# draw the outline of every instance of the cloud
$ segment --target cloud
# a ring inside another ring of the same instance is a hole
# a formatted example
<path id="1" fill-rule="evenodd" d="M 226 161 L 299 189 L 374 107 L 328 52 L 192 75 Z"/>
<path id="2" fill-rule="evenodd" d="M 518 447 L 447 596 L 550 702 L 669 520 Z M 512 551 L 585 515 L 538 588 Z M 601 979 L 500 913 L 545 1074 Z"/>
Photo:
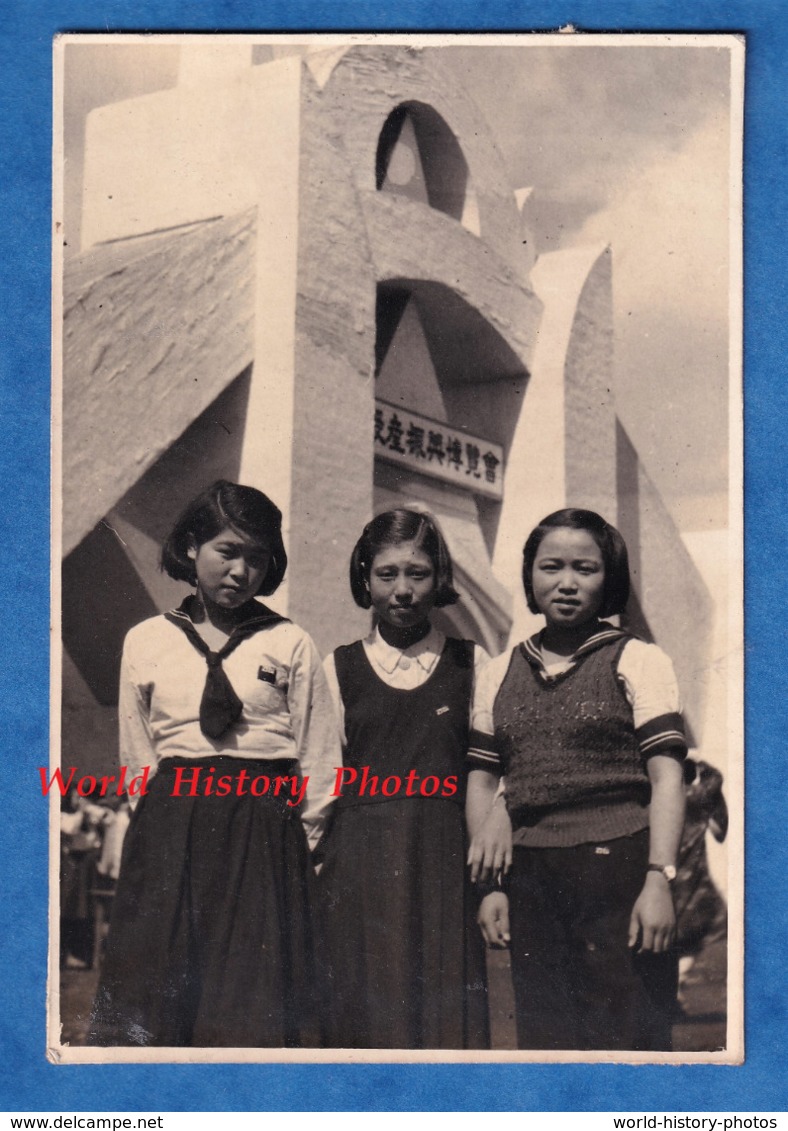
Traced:
<path id="1" fill-rule="evenodd" d="M 523 212 L 540 252 L 583 243 L 609 243 L 613 250 L 616 397 L 618 410 L 664 500 L 683 529 L 726 522 L 728 385 L 729 157 L 730 54 L 716 47 L 653 47 L 611 38 L 610 46 L 504 47 L 491 56 L 469 47 L 457 61 L 468 76 L 466 86 L 485 112 L 514 184 L 535 186 Z"/>
<path id="2" fill-rule="evenodd" d="M 553 250 L 573 240 L 590 216 L 607 208 L 623 187 L 635 182 L 643 169 L 681 152 L 711 117 L 728 114 L 730 62 L 728 50 L 715 47 L 655 46 L 653 40 L 611 36 L 608 45 L 587 45 L 558 36 L 554 46 L 537 45 L 523 38 L 523 46 L 446 48 L 446 55 L 463 74 L 463 81 L 489 123 L 507 167 L 512 185 L 535 187 L 524 213 L 539 251 Z"/>
<path id="3" fill-rule="evenodd" d="M 625 178 L 604 208 L 586 220 L 572 242 L 609 242 L 613 245 L 617 407 L 653 478 L 678 522 L 686 528 L 726 522 L 728 437 L 729 181 L 728 121 L 713 113 L 674 151 L 655 154 L 634 173 Z"/>
<path id="4" fill-rule="evenodd" d="M 676 313 L 686 318 L 689 309 L 699 325 L 709 321 L 720 324 L 727 319 L 729 280 L 729 155 L 727 123 L 720 115 L 711 116 L 685 140 L 678 151 L 652 155 L 649 161 L 623 178 L 604 208 L 587 219 L 571 242 L 612 242 L 614 247 L 617 306 L 659 308 L 667 319 Z"/>

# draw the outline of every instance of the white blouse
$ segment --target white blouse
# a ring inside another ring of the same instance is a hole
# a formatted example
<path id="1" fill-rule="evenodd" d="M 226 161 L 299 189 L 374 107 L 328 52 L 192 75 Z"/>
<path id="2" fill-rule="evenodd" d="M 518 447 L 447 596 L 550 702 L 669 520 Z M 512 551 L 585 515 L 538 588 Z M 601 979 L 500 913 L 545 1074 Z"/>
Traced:
<path id="1" fill-rule="evenodd" d="M 297 759 L 302 776 L 307 777 L 305 809 L 300 813 L 311 845 L 320 838 L 332 796 L 337 768 L 342 765 L 334 708 L 315 644 L 304 630 L 289 621 L 277 622 L 244 639 L 222 662 L 225 673 L 244 706 L 241 718 L 228 732 L 215 741 L 202 734 L 199 722 L 200 703 L 207 673 L 206 661 L 180 628 L 161 615 L 142 622 L 128 632 L 123 649 L 119 703 L 120 758 L 130 774 L 139 774 L 147 764 L 151 777 L 161 759 L 178 756 L 193 759 L 226 755 L 242 759 Z"/>
<path id="2" fill-rule="evenodd" d="M 404 650 L 387 643 L 376 628 L 363 641 L 364 651 L 375 673 L 389 686 L 399 690 L 412 690 L 422 685 L 432 673 L 443 651 L 446 639 L 445 633 L 432 626 L 426 637 Z M 330 654 L 324 662 L 323 667 L 328 685 L 333 699 L 339 726 L 339 735 L 342 748 L 346 746 L 344 707 L 337 677 L 334 655 Z M 483 666 L 489 661 L 489 654 L 477 643 L 474 647 L 474 683 Z"/>

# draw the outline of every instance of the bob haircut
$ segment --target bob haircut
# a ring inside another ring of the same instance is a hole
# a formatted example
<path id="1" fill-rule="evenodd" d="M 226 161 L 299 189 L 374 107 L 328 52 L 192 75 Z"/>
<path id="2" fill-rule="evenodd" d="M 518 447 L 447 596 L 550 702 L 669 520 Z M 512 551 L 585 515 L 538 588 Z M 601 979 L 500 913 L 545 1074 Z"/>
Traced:
<path id="1" fill-rule="evenodd" d="M 532 582 L 532 573 L 539 546 L 549 532 L 558 528 L 567 528 L 586 531 L 591 535 L 601 551 L 605 573 L 603 599 L 599 615 L 605 617 L 624 613 L 630 593 L 630 579 L 627 547 L 619 531 L 595 512 L 583 509 L 567 508 L 553 513 L 544 518 L 529 535 L 524 545 L 522 577 L 528 608 L 534 613 L 540 612 L 534 598 Z"/>
<path id="2" fill-rule="evenodd" d="M 350 588 L 356 604 L 365 609 L 371 608 L 371 599 L 368 585 L 373 561 L 377 554 L 386 548 L 408 542 L 414 542 L 417 549 L 424 552 L 431 559 L 435 573 L 435 607 L 442 607 L 455 603 L 460 597 L 453 587 L 453 570 L 448 548 L 435 520 L 429 514 L 401 508 L 380 514 L 366 525 L 351 555 L 350 566 Z"/>
<path id="3" fill-rule="evenodd" d="M 188 555 L 189 550 L 194 544 L 198 547 L 214 538 L 225 529 L 229 527 L 257 542 L 263 543 L 272 551 L 269 566 L 258 590 L 258 595 L 270 595 L 280 586 L 286 572 L 287 558 L 282 539 L 281 528 L 282 516 L 280 511 L 266 495 L 254 488 L 240 485 L 220 479 L 194 499 L 184 510 L 162 548 L 160 568 L 174 579 L 196 584 L 195 565 Z"/>

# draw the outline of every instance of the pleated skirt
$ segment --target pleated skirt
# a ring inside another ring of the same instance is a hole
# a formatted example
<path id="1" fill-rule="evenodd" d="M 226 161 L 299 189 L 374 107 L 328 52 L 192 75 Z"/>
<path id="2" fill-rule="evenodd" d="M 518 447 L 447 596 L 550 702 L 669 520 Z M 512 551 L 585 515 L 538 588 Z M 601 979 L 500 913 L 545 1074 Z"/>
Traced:
<path id="1" fill-rule="evenodd" d="M 91 1044 L 105 1045 L 224 1047 L 319 1047 L 322 1036 L 315 984 L 314 936 L 312 916 L 314 873 L 298 811 L 274 796 L 171 796 L 177 768 L 207 767 L 205 760 L 164 759 L 133 815 L 125 841 L 106 953 L 92 1015 Z M 223 756 L 210 759 L 217 775 L 292 775 L 297 764 L 289 761 L 254 761 Z"/>
<path id="2" fill-rule="evenodd" d="M 477 902 L 467 878 L 465 833 L 462 809 L 454 802 L 436 799 L 409 798 L 339 809 L 325 844 L 325 862 L 318 878 L 327 1026 L 327 1045 L 340 1048 L 454 1049 L 490 1047 L 484 946 L 476 920 Z"/>

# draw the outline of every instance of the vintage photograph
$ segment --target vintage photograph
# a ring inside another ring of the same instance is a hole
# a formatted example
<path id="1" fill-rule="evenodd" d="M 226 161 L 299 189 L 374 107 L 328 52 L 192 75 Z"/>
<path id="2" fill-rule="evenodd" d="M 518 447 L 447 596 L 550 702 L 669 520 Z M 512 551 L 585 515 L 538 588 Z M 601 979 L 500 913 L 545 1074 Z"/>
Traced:
<path id="1" fill-rule="evenodd" d="M 741 301 L 743 42 L 732 35 L 534 35 L 64 35 L 55 41 L 53 347 L 53 609 L 63 647 L 53 655 L 51 765 L 39 771 L 52 811 L 48 1056 L 53 1062 L 367 1060 L 742 1063 L 743 841 Z"/>

